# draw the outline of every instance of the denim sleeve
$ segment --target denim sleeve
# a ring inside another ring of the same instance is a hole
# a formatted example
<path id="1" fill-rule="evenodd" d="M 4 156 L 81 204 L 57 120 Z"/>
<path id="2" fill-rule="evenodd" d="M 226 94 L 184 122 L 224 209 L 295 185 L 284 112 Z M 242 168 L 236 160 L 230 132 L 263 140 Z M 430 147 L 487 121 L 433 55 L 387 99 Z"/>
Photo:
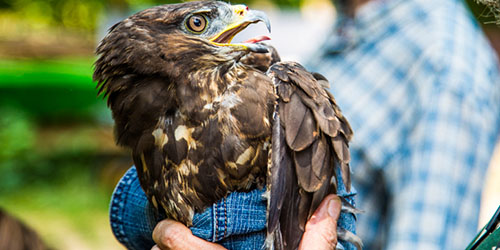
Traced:
<path id="1" fill-rule="evenodd" d="M 201 213 L 194 214 L 192 230 L 193 234 L 205 240 L 218 243 L 229 249 L 263 249 L 266 233 L 266 210 L 267 202 L 262 195 L 265 190 L 254 190 L 248 193 L 242 192 L 234 192 L 206 209 Z M 112 196 L 110 208 L 110 219 L 112 231 L 119 242 L 123 244 L 127 249 L 150 249 L 154 244 L 151 235 L 156 223 L 164 218 L 154 211 L 140 186 L 135 167 L 131 167 L 119 182 Z M 341 214 L 338 226 L 354 232 L 354 216 Z M 346 247 L 343 249 L 355 249 L 354 247 L 341 242 Z M 345 197 L 352 202 L 352 193 Z"/>

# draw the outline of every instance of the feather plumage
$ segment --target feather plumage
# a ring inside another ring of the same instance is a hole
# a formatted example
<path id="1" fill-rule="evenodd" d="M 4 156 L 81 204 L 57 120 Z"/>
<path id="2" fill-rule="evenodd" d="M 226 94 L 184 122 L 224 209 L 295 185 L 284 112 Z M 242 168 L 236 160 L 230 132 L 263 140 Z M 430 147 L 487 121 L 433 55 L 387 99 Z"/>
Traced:
<path id="1" fill-rule="evenodd" d="M 203 1 L 160 6 L 142 11 L 113 26 L 95 51 L 99 56 L 95 66 L 94 78 L 98 83 L 98 92 L 107 97 L 115 122 L 117 143 L 131 149 L 141 185 L 151 203 L 168 217 L 190 226 L 194 212 L 199 212 L 233 191 L 247 191 L 268 185 L 268 246 L 280 249 L 296 249 L 303 233 L 305 224 L 325 196 L 337 191 L 335 168 L 340 167 L 343 180 L 350 189 L 350 179 L 348 141 L 353 136 L 350 126 L 339 110 L 332 95 L 323 88 L 329 83 L 322 75 L 309 73 L 297 63 L 281 62 L 275 48 L 259 43 L 229 44 L 236 26 L 238 31 L 255 22 L 267 20 L 262 13 L 216 1 Z M 190 32 L 187 21 L 193 16 L 210 19 L 209 25 L 201 32 Z"/>
<path id="2" fill-rule="evenodd" d="M 340 166 L 343 179 L 346 185 L 350 185 L 350 177 L 348 145 L 348 140 L 352 135 L 352 130 L 336 105 L 335 101 L 322 86 L 320 75 L 316 73 L 316 77 L 297 63 L 289 62 L 273 64 L 267 73 L 273 80 L 278 97 L 275 112 L 274 126 L 281 126 L 274 129 L 273 138 L 273 149 L 278 141 L 280 146 L 279 154 L 285 154 L 279 159 L 287 159 L 286 163 L 274 161 L 270 166 L 272 177 L 267 185 L 270 191 L 269 215 L 268 219 L 273 227 L 268 228 L 268 238 L 283 237 L 273 242 L 280 242 L 284 245 L 274 246 L 278 249 L 296 249 L 304 230 L 305 224 L 325 196 L 337 192 L 335 166 Z M 287 202 L 281 198 L 284 194 L 296 201 Z M 287 233 L 277 233 L 276 230 L 286 229 Z M 294 191 L 283 192 L 282 188 Z M 272 151 L 273 159 L 276 152 Z M 346 129 L 340 133 L 341 128 Z"/>

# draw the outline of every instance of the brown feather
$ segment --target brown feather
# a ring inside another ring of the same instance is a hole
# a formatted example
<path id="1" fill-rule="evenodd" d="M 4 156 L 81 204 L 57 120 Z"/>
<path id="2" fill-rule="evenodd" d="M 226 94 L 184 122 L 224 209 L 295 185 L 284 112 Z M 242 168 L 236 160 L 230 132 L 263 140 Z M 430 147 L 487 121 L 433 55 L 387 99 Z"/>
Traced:
<path id="1" fill-rule="evenodd" d="M 306 107 L 303 103 L 300 98 L 297 94 L 292 94 L 289 103 L 283 103 L 285 115 L 285 121 L 284 119 L 286 137 L 287 143 L 292 149 L 298 151 L 302 150 L 310 145 L 317 137 L 317 132 L 316 123 L 312 115 L 311 110 Z"/>
<path id="2" fill-rule="evenodd" d="M 316 141 L 313 145 L 302 151 L 294 152 L 294 158 L 295 168 L 298 179 L 298 183 L 301 188 L 308 192 L 313 192 L 320 188 L 321 182 L 321 177 L 316 176 L 312 168 L 313 149 L 318 146 Z"/>
<path id="3" fill-rule="evenodd" d="M 312 168 L 312 171 L 317 178 L 325 178 L 325 174 L 324 176 L 325 171 L 329 168 L 330 159 L 329 150 L 327 150 L 328 146 L 326 140 L 323 135 L 317 142 L 313 144 Z"/>

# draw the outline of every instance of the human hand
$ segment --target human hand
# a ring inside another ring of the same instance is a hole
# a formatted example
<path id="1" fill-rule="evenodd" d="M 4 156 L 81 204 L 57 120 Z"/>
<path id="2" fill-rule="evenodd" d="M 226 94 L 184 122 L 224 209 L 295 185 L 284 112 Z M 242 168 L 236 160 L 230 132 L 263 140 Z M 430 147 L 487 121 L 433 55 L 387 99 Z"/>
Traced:
<path id="1" fill-rule="evenodd" d="M 299 250 L 308 250 L 312 249 L 319 250 L 327 250 L 334 249 L 337 243 L 337 237 L 336 228 L 341 209 L 341 200 L 335 195 L 328 195 L 323 201 L 307 223 L 305 229 L 301 242 L 299 246 Z M 153 232 L 153 239 L 157 244 L 151 250 L 176 250 L 180 249 L 187 250 L 193 249 L 220 250 L 224 250 L 225 248 L 217 244 L 206 241 L 193 235 L 191 231 L 184 225 L 178 222 L 172 220 L 166 219 L 157 224 Z"/>
<path id="2" fill-rule="evenodd" d="M 305 231 L 299 246 L 299 250 L 308 250 L 312 249 L 323 250 L 329 250 L 334 249 L 337 244 L 337 231 L 336 231 L 338 219 L 341 211 L 341 201 L 339 197 L 335 195 L 327 195 L 306 224 Z"/>
<path id="3" fill-rule="evenodd" d="M 193 235 L 190 229 L 183 224 L 173 220 L 166 219 L 159 222 L 156 226 L 153 232 L 153 239 L 157 245 L 153 246 L 152 250 L 189 250 L 193 249 L 220 250 L 224 250 L 225 248 L 215 243 L 209 242 L 202 239 Z"/>

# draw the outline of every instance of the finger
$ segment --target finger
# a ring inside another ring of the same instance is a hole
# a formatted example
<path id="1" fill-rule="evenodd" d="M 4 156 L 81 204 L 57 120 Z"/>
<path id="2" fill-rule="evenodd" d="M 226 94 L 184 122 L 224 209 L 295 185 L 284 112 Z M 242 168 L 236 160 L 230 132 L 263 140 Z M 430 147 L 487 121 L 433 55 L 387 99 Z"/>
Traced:
<path id="1" fill-rule="evenodd" d="M 191 231 L 184 225 L 178 222 L 171 220 L 167 219 L 159 222 L 156 226 L 153 232 L 153 239 L 156 243 L 159 249 L 164 250 L 175 250 L 180 249 L 191 250 L 198 249 L 217 250 L 221 250 L 226 249 L 221 246 L 214 243 L 208 242 L 204 240 L 193 235 Z"/>
<path id="2" fill-rule="evenodd" d="M 337 243 L 337 237 L 336 228 L 341 209 L 341 201 L 339 197 L 335 195 L 328 195 L 322 202 L 307 223 L 305 229 L 301 242 L 299 246 L 299 250 L 317 249 L 318 250 L 327 250 L 334 249 Z"/>

